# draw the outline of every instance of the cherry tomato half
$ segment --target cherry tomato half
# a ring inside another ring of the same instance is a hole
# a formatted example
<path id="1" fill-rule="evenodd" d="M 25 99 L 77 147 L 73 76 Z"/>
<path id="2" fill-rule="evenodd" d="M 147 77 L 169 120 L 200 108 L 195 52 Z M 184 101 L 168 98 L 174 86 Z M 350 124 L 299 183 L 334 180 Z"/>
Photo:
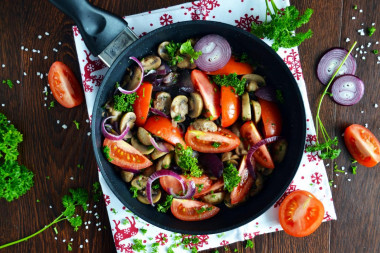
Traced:
<path id="1" fill-rule="evenodd" d="M 187 130 L 185 137 L 186 142 L 193 150 L 204 153 L 222 153 L 230 151 L 238 147 L 240 143 L 240 139 L 233 133 L 229 130 L 224 128 L 220 128 L 215 132 L 207 132 L 196 130 L 190 125 Z"/>
<path id="2" fill-rule="evenodd" d="M 279 208 L 279 217 L 280 223 L 285 232 L 292 236 L 299 237 L 303 237 L 309 235 L 315 231 L 321 224 L 324 216 L 324 207 L 321 201 L 320 201 L 313 195 L 309 192 L 300 190 L 290 193 L 281 204 Z"/>
<path id="3" fill-rule="evenodd" d="M 181 220 L 188 221 L 196 221 L 208 219 L 214 216 L 218 213 L 220 209 L 218 207 L 199 201 L 194 200 L 178 199 L 173 199 L 171 206 L 171 211 L 173 215 L 177 218 Z"/>
<path id="4" fill-rule="evenodd" d="M 259 102 L 261 107 L 262 116 L 262 120 L 264 127 L 264 134 L 265 138 L 271 137 L 274 136 L 278 136 L 281 134 L 282 126 L 282 119 L 279 108 L 278 107 L 276 103 L 260 99 L 259 98 Z"/>
<path id="5" fill-rule="evenodd" d="M 136 116 L 136 125 L 139 126 L 143 126 L 146 122 L 149 111 L 150 103 L 153 89 L 153 85 L 149 83 L 143 83 L 136 92 L 137 96 L 138 96 L 135 101 L 133 105 L 134 112 Z"/>
<path id="6" fill-rule="evenodd" d="M 181 132 L 179 128 L 173 126 L 171 121 L 167 118 L 160 116 L 156 115 L 148 118 L 144 126 L 145 130 L 146 130 L 152 134 L 157 136 L 174 145 L 178 143 L 182 144 L 185 148 L 187 147 L 185 142 L 182 137 Z"/>
<path id="7" fill-rule="evenodd" d="M 358 161 L 362 165 L 368 167 L 372 167 L 380 162 L 380 144 L 378 139 L 374 136 L 372 132 L 363 126 L 357 124 L 353 124 L 346 128 L 344 134 L 344 138 L 345 144 L 350 153 L 354 159 Z"/>
<path id="8" fill-rule="evenodd" d="M 240 114 L 241 108 L 241 104 L 239 100 L 239 96 L 234 92 L 234 88 L 230 87 L 222 86 L 221 89 L 221 102 L 220 100 L 222 113 L 221 122 L 221 126 L 224 127 L 228 127 L 235 123 L 235 122 L 238 118 Z"/>
<path id="9" fill-rule="evenodd" d="M 230 59 L 224 67 L 218 70 L 210 72 L 206 72 L 206 74 L 211 75 L 227 75 L 236 73 L 238 75 L 242 75 L 249 74 L 253 73 L 253 70 L 250 64 L 236 61 L 233 56 Z"/>
<path id="10" fill-rule="evenodd" d="M 231 203 L 233 205 L 237 204 L 244 200 L 248 193 L 254 182 L 253 178 L 250 174 L 246 165 L 246 156 L 244 156 L 241 162 L 239 169 L 239 175 L 241 179 L 240 183 L 234 188 L 230 195 Z"/>
<path id="11" fill-rule="evenodd" d="M 140 170 L 148 167 L 152 165 L 151 161 L 132 146 L 123 140 L 115 141 L 105 138 L 103 143 L 103 147 L 107 146 L 109 149 L 109 157 L 111 158 L 110 162 L 115 165 L 120 167 L 129 169 Z"/>
<path id="12" fill-rule="evenodd" d="M 71 108 L 79 105 L 83 102 L 84 98 L 84 94 L 80 84 L 73 73 L 69 67 L 62 62 L 56 61 L 51 66 L 48 75 L 48 81 L 53 95 L 56 100 L 63 106 L 67 108 Z"/>
<path id="13" fill-rule="evenodd" d="M 196 198 L 203 195 L 208 192 L 209 188 L 212 186 L 213 182 L 207 175 L 203 175 L 199 178 L 195 177 L 189 177 L 181 175 L 181 178 L 186 182 L 190 181 L 194 181 L 196 188 L 196 192 L 193 197 Z M 183 194 L 182 189 L 182 187 L 178 180 L 173 177 L 169 176 L 163 176 L 165 177 L 160 177 L 160 184 L 164 190 L 168 193 L 170 193 L 168 188 L 172 188 L 173 192 L 178 195 Z"/>

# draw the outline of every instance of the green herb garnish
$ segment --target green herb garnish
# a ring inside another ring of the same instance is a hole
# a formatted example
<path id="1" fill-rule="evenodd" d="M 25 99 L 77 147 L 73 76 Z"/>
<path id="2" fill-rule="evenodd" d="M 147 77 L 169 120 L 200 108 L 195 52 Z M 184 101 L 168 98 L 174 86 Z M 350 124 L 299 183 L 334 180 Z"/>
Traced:
<path id="1" fill-rule="evenodd" d="M 146 252 L 146 245 L 144 245 L 141 239 L 133 239 L 133 242 L 132 249 L 138 252 L 142 251 L 145 252 Z"/>
<path id="2" fill-rule="evenodd" d="M 176 121 L 180 121 L 182 119 L 181 115 L 178 115 L 174 117 L 173 120 Z"/>
<path id="3" fill-rule="evenodd" d="M 133 105 L 138 96 L 137 95 L 136 93 L 127 94 L 123 94 L 122 92 L 122 94 L 114 96 L 114 108 L 116 111 L 125 112 L 133 112 Z"/>
<path id="4" fill-rule="evenodd" d="M 242 80 L 239 79 L 236 73 L 232 73 L 234 74 L 224 75 L 216 75 L 212 77 L 212 81 L 218 85 L 221 86 L 229 87 L 233 87 L 234 88 L 234 92 L 240 96 L 244 93 L 245 86 L 246 82 L 246 79 L 243 78 Z"/>
<path id="5" fill-rule="evenodd" d="M 157 205 L 157 211 L 164 213 L 166 213 L 170 208 L 173 198 L 173 196 L 171 195 L 167 195 L 165 200 L 164 203 L 160 204 Z"/>
<path id="6" fill-rule="evenodd" d="M 100 183 L 99 182 L 95 182 L 94 184 L 93 182 L 92 189 L 92 197 L 95 202 L 98 202 L 101 198 L 103 195 L 100 185 Z"/>
<path id="7" fill-rule="evenodd" d="M 67 249 L 68 251 L 72 251 L 72 243 L 68 243 Z"/>
<path id="8" fill-rule="evenodd" d="M 306 9 L 303 15 L 301 15 L 295 6 L 289 6 L 282 10 L 278 9 L 274 1 L 275 0 L 270 1 L 273 9 L 273 13 L 269 7 L 268 0 L 265 0 L 266 6 L 266 13 L 270 13 L 271 21 L 267 21 L 267 14 L 265 21 L 261 24 L 257 24 L 254 22 L 252 22 L 251 29 L 251 33 L 252 33 L 261 38 L 265 37 L 273 40 L 272 48 L 276 51 L 281 47 L 285 48 L 289 48 L 294 47 L 299 45 L 306 39 L 310 38 L 314 33 L 309 29 L 306 33 L 294 33 L 294 30 L 309 22 L 309 20 L 313 12 L 310 8 Z"/>
<path id="9" fill-rule="evenodd" d="M 239 174 L 237 169 L 236 168 L 232 163 L 228 163 L 228 164 L 224 169 L 223 171 L 224 187 L 228 192 L 232 192 L 233 188 L 237 186 L 240 182 L 241 181 L 241 177 L 237 174 Z"/>
<path id="10" fill-rule="evenodd" d="M 380 52 L 379 51 L 375 49 L 376 50 L 374 50 L 371 52 L 376 55 Z"/>
<path id="11" fill-rule="evenodd" d="M 185 54 L 189 56 L 190 58 L 190 62 L 194 64 L 194 60 L 197 60 L 198 58 L 202 53 L 201 51 L 196 52 L 192 46 L 190 40 L 187 40 L 187 41 L 183 43 L 179 43 L 171 42 L 167 45 L 165 47 L 168 53 L 170 59 L 169 64 L 173 66 L 180 62 L 184 60 L 183 56 L 182 56 L 178 54 Z"/>
<path id="12" fill-rule="evenodd" d="M 367 28 L 368 36 L 370 36 L 371 37 L 374 33 L 376 30 L 376 28 L 374 27 L 369 27 Z"/>
<path id="13" fill-rule="evenodd" d="M 177 144 L 175 148 L 175 153 L 177 154 L 178 158 L 178 165 L 184 170 L 185 174 L 188 174 L 195 177 L 201 177 L 203 173 L 203 171 L 198 165 L 198 160 L 193 155 L 193 151 L 191 147 L 189 145 L 185 150 L 184 148 L 181 144 Z"/>
<path id="14" fill-rule="evenodd" d="M 357 173 L 357 166 L 355 166 L 351 165 L 352 170 L 352 174 L 356 175 Z"/>
<path id="15" fill-rule="evenodd" d="M 180 50 L 179 48 L 181 54 L 185 54 L 189 56 L 190 56 L 190 62 L 193 63 L 195 62 L 193 61 L 198 59 L 201 54 L 202 56 L 202 51 L 200 51 L 196 52 L 191 44 L 191 42 L 192 41 L 188 40 L 180 46 Z"/>
<path id="16" fill-rule="evenodd" d="M 133 196 L 133 198 L 137 198 L 138 194 L 138 191 L 139 189 L 133 186 L 132 185 L 129 189 L 133 194 L 132 198 Z"/>
<path id="17" fill-rule="evenodd" d="M 221 145 L 221 143 L 217 142 L 213 142 L 212 145 L 214 148 L 219 148 Z"/>
<path id="18" fill-rule="evenodd" d="M 196 210 L 197 214 L 201 214 L 205 212 L 210 211 L 214 208 L 212 207 L 206 207 L 206 209 L 203 205 L 200 209 Z"/>
<path id="19" fill-rule="evenodd" d="M 49 104 L 48 110 L 49 108 L 49 110 L 55 107 L 55 102 L 53 101 L 52 100 Z"/>
<path id="20" fill-rule="evenodd" d="M 245 248 L 249 248 L 253 249 L 254 247 L 254 242 L 253 244 L 252 240 L 248 240 L 247 239 Z"/>
<path id="21" fill-rule="evenodd" d="M 9 79 L 5 80 L 2 81 L 3 84 L 7 84 L 9 88 L 13 88 L 14 85 L 13 82 Z"/>
<path id="22" fill-rule="evenodd" d="M 357 10 L 358 8 L 357 4 L 356 6 L 355 4 L 353 7 L 354 10 Z"/>
<path id="23" fill-rule="evenodd" d="M 108 161 L 110 162 L 114 159 L 110 157 L 110 148 L 108 146 L 104 146 L 103 151 L 103 153 Z"/>
<path id="24" fill-rule="evenodd" d="M 147 233 L 147 229 L 141 228 L 139 229 L 142 234 L 145 235 Z"/>
<path id="25" fill-rule="evenodd" d="M 278 89 L 276 89 L 276 97 L 277 101 L 280 101 L 278 102 L 282 104 L 284 103 L 284 99 L 282 91 Z"/>
<path id="26" fill-rule="evenodd" d="M 76 129 L 80 130 L 79 129 L 80 127 L 80 123 L 75 120 L 73 120 L 74 125 L 75 123 Z"/>

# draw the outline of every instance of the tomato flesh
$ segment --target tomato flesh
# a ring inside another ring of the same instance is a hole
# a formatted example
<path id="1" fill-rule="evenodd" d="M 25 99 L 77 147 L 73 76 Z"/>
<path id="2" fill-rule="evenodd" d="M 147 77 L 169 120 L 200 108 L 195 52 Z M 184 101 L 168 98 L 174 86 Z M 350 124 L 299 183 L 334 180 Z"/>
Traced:
<path id="1" fill-rule="evenodd" d="M 111 159 L 111 163 L 121 168 L 139 170 L 144 169 L 152 165 L 153 163 L 136 149 L 132 146 L 123 140 L 115 141 L 105 138 L 103 144 L 104 148 L 106 145 L 109 149 L 109 155 Z"/>
<path id="2" fill-rule="evenodd" d="M 363 126 L 356 124 L 354 124 L 348 127 L 347 127 L 344 133 L 344 138 L 345 144 L 350 153 L 354 159 L 358 161 L 362 165 L 368 167 L 372 167 L 376 165 L 380 162 L 380 144 L 378 139 L 374 136 L 372 132 Z"/>
<path id="3" fill-rule="evenodd" d="M 171 211 L 173 215 L 177 218 L 181 220 L 188 221 L 196 221 L 208 219 L 214 216 L 218 213 L 220 209 L 217 207 L 210 204 L 199 201 L 194 200 L 178 199 L 173 199 L 171 206 Z"/>
<path id="4" fill-rule="evenodd" d="M 206 74 L 211 75 L 227 75 L 236 73 L 238 75 L 242 75 L 249 74 L 253 73 L 253 70 L 250 64 L 236 61 L 233 56 L 230 59 L 225 66 L 218 70 L 210 72 L 206 72 Z"/>
<path id="5" fill-rule="evenodd" d="M 309 235 L 315 231 L 321 224 L 324 216 L 324 207 L 321 201 L 320 201 L 313 195 L 309 192 L 300 190 L 290 193 L 281 204 L 279 210 L 279 217 L 280 223 L 285 232 L 292 236 L 299 237 L 303 237 Z"/>
<path id="6" fill-rule="evenodd" d="M 170 120 L 166 118 L 161 116 L 156 115 L 148 118 L 143 128 L 152 134 L 157 136 L 174 145 L 178 144 L 176 143 L 182 144 L 186 148 L 186 144 L 182 137 L 181 132 L 179 128 L 173 126 L 171 121 Z"/>
<path id="7" fill-rule="evenodd" d="M 213 182 L 207 175 L 203 175 L 199 178 L 195 177 L 188 177 L 181 175 L 181 177 L 185 182 L 186 183 L 190 181 L 194 181 L 196 188 L 196 192 L 193 197 L 197 198 L 203 195 L 208 192 L 209 188 L 212 186 Z M 172 188 L 174 194 L 181 195 L 183 194 L 182 186 L 176 178 L 169 176 L 163 176 L 165 177 L 160 177 L 160 184 L 165 191 L 170 194 L 169 189 L 170 188 Z"/>
<path id="8" fill-rule="evenodd" d="M 208 153 L 222 153 L 230 151 L 238 147 L 240 143 L 240 139 L 233 133 L 230 130 L 222 128 L 218 129 L 218 131 L 214 132 L 207 132 L 195 130 L 191 125 L 187 130 L 185 137 L 186 143 L 194 150 L 199 152 Z"/>
<path id="9" fill-rule="evenodd" d="M 230 87 L 222 86 L 221 89 L 221 105 L 222 109 L 221 126 L 224 127 L 228 127 L 235 123 L 238 118 L 240 114 L 241 108 L 241 104 L 239 100 L 239 96 L 234 92 L 234 88 Z"/>
<path id="10" fill-rule="evenodd" d="M 143 83 L 136 92 L 137 96 L 138 96 L 135 101 L 133 105 L 134 112 L 136 115 L 136 120 L 135 122 L 137 126 L 143 126 L 146 122 L 149 111 L 150 103 L 153 89 L 153 85 L 149 83 Z"/>
<path id="11" fill-rule="evenodd" d="M 243 137 L 246 144 L 252 146 L 261 140 L 262 140 L 262 138 L 256 127 L 252 121 L 246 121 L 248 122 L 244 123 L 240 130 L 242 137 Z M 266 146 L 267 145 L 262 145 L 253 155 L 257 162 L 266 168 L 270 169 L 274 169 L 274 164 L 270 154 Z"/>
<path id="12" fill-rule="evenodd" d="M 220 99 L 220 91 L 218 87 L 215 83 L 211 83 L 208 78 L 206 74 L 199 70 L 196 69 L 191 72 L 191 80 L 194 85 L 195 89 L 199 91 L 203 99 L 206 110 L 205 117 L 211 120 L 215 120 L 219 117 L 221 112 Z"/>
<path id="13" fill-rule="evenodd" d="M 240 183 L 234 188 L 230 196 L 232 206 L 233 205 L 237 204 L 243 201 L 247 195 L 254 182 L 253 178 L 250 174 L 246 165 L 246 156 L 244 156 L 241 162 L 239 169 L 239 175 L 241 179 Z"/>
<path id="14" fill-rule="evenodd" d="M 57 101 L 59 103 L 63 106 L 67 108 L 71 108 L 79 105 L 83 102 L 84 98 L 84 94 L 80 84 L 76 78 L 74 74 L 68 66 L 61 62 L 57 61 L 51 65 L 49 70 L 48 77 L 50 88 L 54 97 Z"/>
<path id="15" fill-rule="evenodd" d="M 261 107 L 262 115 L 262 120 L 264 127 L 264 134 L 265 138 L 266 138 L 274 136 L 278 136 L 281 134 L 282 128 L 282 119 L 280 111 L 276 103 L 268 101 L 262 99 L 258 99 Z"/>

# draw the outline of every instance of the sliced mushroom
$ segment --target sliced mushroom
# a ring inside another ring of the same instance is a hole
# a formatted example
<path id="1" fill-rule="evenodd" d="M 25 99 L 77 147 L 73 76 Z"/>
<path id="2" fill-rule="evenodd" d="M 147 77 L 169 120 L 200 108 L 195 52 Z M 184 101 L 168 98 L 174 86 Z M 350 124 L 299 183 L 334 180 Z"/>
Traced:
<path id="1" fill-rule="evenodd" d="M 272 145 L 272 157 L 274 162 L 277 163 L 281 163 L 283 160 L 285 156 L 287 149 L 288 144 L 286 140 L 284 139 L 282 139 L 276 142 Z"/>
<path id="2" fill-rule="evenodd" d="M 154 101 L 153 102 L 154 108 L 158 110 L 159 110 L 167 115 L 169 115 L 170 111 L 170 107 L 172 102 L 171 96 L 169 93 L 165 92 L 158 92 Z"/>
<path id="3" fill-rule="evenodd" d="M 231 163 L 235 165 L 238 165 L 239 163 L 240 157 L 232 152 L 227 152 L 222 154 L 222 159 L 221 157 L 222 162 L 226 162 Z"/>
<path id="4" fill-rule="evenodd" d="M 255 124 L 256 124 L 260 121 L 261 117 L 261 107 L 260 103 L 254 100 L 251 100 L 251 102 L 253 110 L 253 119 Z"/>
<path id="5" fill-rule="evenodd" d="M 162 152 L 156 149 L 155 149 L 151 155 L 151 157 L 154 161 L 155 160 L 169 153 L 167 152 Z"/>
<path id="6" fill-rule="evenodd" d="M 245 146 L 242 141 L 239 145 L 235 150 L 236 155 L 240 156 L 248 154 L 248 152 L 245 148 Z"/>
<path id="7" fill-rule="evenodd" d="M 164 60 L 166 61 L 170 61 L 170 57 L 167 51 L 166 46 L 170 44 L 170 42 L 166 41 L 162 42 L 158 47 L 158 48 L 157 52 L 160 57 Z"/>
<path id="8" fill-rule="evenodd" d="M 153 55 L 151 55 L 144 57 L 141 61 L 142 66 L 143 64 L 144 71 L 148 71 L 150 70 L 157 69 L 161 64 L 161 58 L 157 56 Z"/>
<path id="9" fill-rule="evenodd" d="M 148 179 L 149 178 L 143 175 L 140 175 L 136 177 L 132 180 L 131 185 L 132 186 L 139 190 L 141 190 L 145 189 L 147 184 Z"/>
<path id="10" fill-rule="evenodd" d="M 261 76 L 256 74 L 247 74 L 242 76 L 241 80 L 246 79 L 246 91 L 249 92 L 253 92 L 257 90 L 258 88 L 266 85 L 265 79 Z"/>
<path id="11" fill-rule="evenodd" d="M 139 83 L 140 83 L 141 77 L 142 72 L 140 67 L 136 66 L 133 69 L 133 73 L 129 80 L 127 79 L 123 81 L 122 87 L 128 90 L 132 90 L 136 88 Z"/>
<path id="12" fill-rule="evenodd" d="M 207 203 L 214 205 L 221 204 L 219 203 L 223 202 L 225 196 L 225 192 L 223 191 L 221 192 L 211 193 L 206 195 L 202 197 L 202 200 L 206 202 Z"/>
<path id="13" fill-rule="evenodd" d="M 246 91 L 242 96 L 242 119 L 243 121 L 247 121 L 251 120 L 252 116 L 251 111 L 251 107 L 250 102 L 249 95 Z"/>
<path id="14" fill-rule="evenodd" d="M 255 183 L 251 189 L 250 190 L 250 195 L 251 197 L 257 195 L 263 188 L 263 178 L 261 174 L 260 173 L 256 173 L 257 176 L 256 177 Z"/>
<path id="15" fill-rule="evenodd" d="M 172 162 L 173 158 L 173 153 L 171 152 L 167 154 L 163 157 L 163 158 L 161 166 L 163 167 L 161 168 L 167 169 L 169 168 Z"/>
<path id="16" fill-rule="evenodd" d="M 121 177 L 123 180 L 124 181 L 128 183 L 131 182 L 132 178 L 133 180 L 134 174 L 134 173 L 127 171 L 122 170 L 121 172 L 120 170 Z"/>
<path id="17" fill-rule="evenodd" d="M 109 120 L 112 122 L 112 123 L 120 120 L 120 116 L 121 117 L 123 113 L 119 111 L 115 110 L 113 106 L 111 106 L 107 108 L 109 115 L 110 116 L 115 116 Z"/>
<path id="18" fill-rule="evenodd" d="M 195 92 L 190 94 L 189 107 L 189 116 L 192 118 L 196 118 L 200 116 L 202 112 L 203 108 L 203 101 L 202 96 L 198 93 Z"/>
<path id="19" fill-rule="evenodd" d="M 207 132 L 216 132 L 218 128 L 216 124 L 212 121 L 205 119 L 196 119 L 192 125 L 196 131 L 197 130 Z"/>
<path id="20" fill-rule="evenodd" d="M 196 68 L 196 64 L 193 62 L 195 61 L 191 62 L 191 58 L 190 56 L 186 54 L 187 55 L 182 55 L 180 56 L 184 59 L 182 60 L 177 62 L 177 67 L 183 69 L 194 69 Z"/>
<path id="21" fill-rule="evenodd" d="M 157 172 L 158 171 L 164 168 L 162 166 L 163 159 L 166 157 L 162 157 L 159 159 L 158 160 L 156 163 L 156 164 L 155 168 Z"/>
<path id="22" fill-rule="evenodd" d="M 142 174 L 145 176 L 149 177 L 150 176 L 156 171 L 156 169 L 154 165 L 152 165 L 144 169 Z"/>
<path id="23" fill-rule="evenodd" d="M 152 145 L 150 139 L 150 133 L 147 131 L 142 127 L 138 127 L 137 134 L 137 136 L 140 142 L 144 145 L 148 146 Z"/>
<path id="24" fill-rule="evenodd" d="M 138 191 L 137 199 L 142 203 L 145 204 L 150 204 L 147 197 L 146 190 L 146 189 L 142 191 Z M 154 190 L 156 189 L 152 189 L 151 194 L 152 192 L 152 201 L 153 203 L 157 203 L 160 200 L 161 196 L 161 191 L 160 189 Z"/>
<path id="25" fill-rule="evenodd" d="M 131 131 L 134 126 L 136 120 L 136 116 L 134 112 L 128 112 L 123 115 L 120 121 L 119 127 L 121 132 L 124 131 L 127 126 L 129 126 L 130 129 L 126 137 L 127 138 L 131 138 L 132 136 Z"/>
<path id="26" fill-rule="evenodd" d="M 133 136 L 131 140 L 131 142 L 132 146 L 145 155 L 150 154 L 155 150 L 153 146 L 152 145 L 148 146 L 141 144 L 137 138 Z"/>
<path id="27" fill-rule="evenodd" d="M 186 117 L 186 116 L 188 113 L 188 99 L 187 97 L 183 95 L 179 95 L 174 98 L 171 105 L 171 112 L 170 110 L 171 117 L 173 120 L 179 123 L 185 121 Z"/>
<path id="28" fill-rule="evenodd" d="M 163 77 L 162 81 L 166 86 L 170 86 L 176 84 L 178 81 L 179 75 L 178 73 L 173 71 L 174 72 L 171 72 L 167 74 Z"/>

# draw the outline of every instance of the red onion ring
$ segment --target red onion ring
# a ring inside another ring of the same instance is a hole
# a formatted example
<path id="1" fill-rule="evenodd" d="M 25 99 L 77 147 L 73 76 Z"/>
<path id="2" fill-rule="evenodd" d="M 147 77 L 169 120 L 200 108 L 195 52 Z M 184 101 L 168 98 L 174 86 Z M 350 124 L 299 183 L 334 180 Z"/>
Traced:
<path id="1" fill-rule="evenodd" d="M 279 140 L 283 137 L 278 136 L 274 136 L 262 140 L 258 142 L 250 148 L 247 154 L 246 161 L 248 170 L 254 180 L 256 179 L 255 165 L 255 161 L 253 157 L 253 154 L 263 145 L 265 145 Z"/>
<path id="2" fill-rule="evenodd" d="M 194 195 L 196 192 L 196 187 L 195 182 L 191 180 L 192 181 L 188 181 L 186 185 L 187 185 L 187 191 L 185 195 L 181 196 L 174 193 L 173 188 L 169 188 L 168 190 L 170 194 L 174 196 L 174 198 L 183 199 L 191 199 Z"/>
<path id="3" fill-rule="evenodd" d="M 203 37 L 195 44 L 194 49 L 196 51 L 201 51 L 202 53 L 195 62 L 196 66 L 200 69 L 204 71 L 215 71 L 225 66 L 231 57 L 231 47 L 226 39 L 219 35 L 214 34 L 210 34 Z"/>
<path id="4" fill-rule="evenodd" d="M 168 148 L 162 143 L 157 143 L 153 137 L 151 134 L 150 137 L 149 136 L 151 144 L 159 151 L 162 152 L 169 152 Z"/>
<path id="5" fill-rule="evenodd" d="M 101 130 L 104 137 L 114 141 L 118 140 L 122 140 L 128 133 L 130 129 L 129 125 L 127 125 L 127 126 L 123 132 L 119 135 L 115 135 L 110 133 L 106 130 L 106 121 L 111 118 L 115 118 L 117 116 L 109 116 L 102 121 L 102 125 Z"/>
<path id="6" fill-rule="evenodd" d="M 153 114 L 161 116 L 167 118 L 168 118 L 170 117 L 161 111 L 157 109 L 151 107 L 150 110 Z"/>
<path id="7" fill-rule="evenodd" d="M 140 81 L 136 88 L 133 90 L 126 90 L 120 87 L 118 87 L 118 89 L 121 93 L 126 94 L 130 94 L 136 92 L 141 85 L 143 81 L 144 75 L 144 69 L 142 64 L 136 57 L 130 56 L 132 57 L 128 58 L 136 62 L 139 66 L 141 70 L 141 74 Z"/>
<path id="8" fill-rule="evenodd" d="M 337 103 L 341 105 L 348 106 L 353 105 L 359 102 L 363 96 L 365 87 L 363 81 L 356 76 L 352 75 L 343 75 L 337 78 L 336 78 L 332 85 L 331 90 L 333 100 Z"/>
<path id="9" fill-rule="evenodd" d="M 151 175 L 148 179 L 146 189 L 147 197 L 149 202 L 153 207 L 154 205 L 152 198 L 152 183 L 157 179 L 161 177 L 168 176 L 170 176 L 176 178 L 180 183 L 182 187 L 182 191 L 185 192 L 186 189 L 185 182 L 181 176 L 174 172 L 170 170 L 167 170 L 163 169 L 159 171 L 157 171 Z"/>

